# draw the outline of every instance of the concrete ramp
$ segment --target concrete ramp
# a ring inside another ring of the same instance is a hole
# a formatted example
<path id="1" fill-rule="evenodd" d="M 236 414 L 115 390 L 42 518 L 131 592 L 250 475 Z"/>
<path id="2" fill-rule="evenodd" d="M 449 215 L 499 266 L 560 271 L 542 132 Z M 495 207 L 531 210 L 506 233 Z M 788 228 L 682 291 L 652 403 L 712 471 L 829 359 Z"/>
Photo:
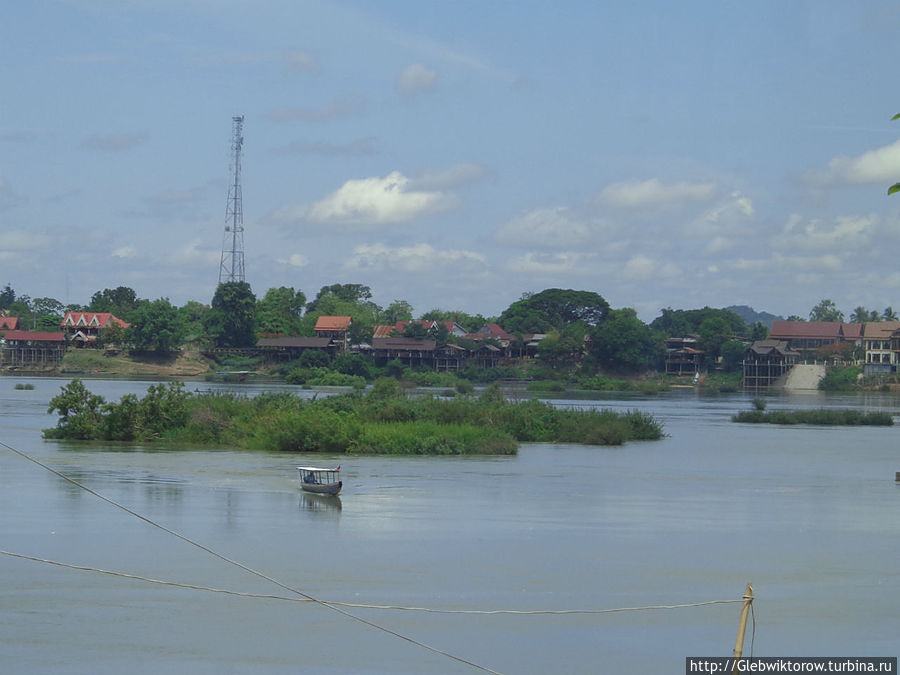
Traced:
<path id="1" fill-rule="evenodd" d="M 815 365 L 803 364 L 799 364 L 793 366 L 786 376 L 784 382 L 784 389 L 789 391 L 808 390 L 816 390 L 821 379 L 825 378 L 825 366 L 822 364 Z"/>

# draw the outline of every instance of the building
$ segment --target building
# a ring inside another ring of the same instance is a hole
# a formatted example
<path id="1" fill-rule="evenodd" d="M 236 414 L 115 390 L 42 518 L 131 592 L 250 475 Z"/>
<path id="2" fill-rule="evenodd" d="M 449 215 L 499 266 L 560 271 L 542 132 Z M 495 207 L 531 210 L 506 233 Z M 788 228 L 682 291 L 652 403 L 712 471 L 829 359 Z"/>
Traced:
<path id="1" fill-rule="evenodd" d="M 8 330 L 4 334 L 0 348 L 0 364 L 8 368 L 35 367 L 52 366 L 58 364 L 64 356 L 66 347 L 66 338 L 64 332 L 35 332 L 16 330 Z"/>
<path id="2" fill-rule="evenodd" d="M 871 322 L 864 324 L 862 342 L 865 353 L 865 375 L 889 374 L 895 372 L 900 362 L 900 322 L 894 321 L 886 321 L 884 322 Z"/>
<path id="3" fill-rule="evenodd" d="M 792 350 L 787 341 L 768 339 L 754 342 L 745 353 L 742 364 L 743 372 L 743 388 L 748 389 L 764 389 L 773 385 L 777 379 L 787 374 L 796 363 L 801 355 L 798 351 Z"/>
<path id="4" fill-rule="evenodd" d="M 130 324 L 107 312 L 67 312 L 59 326 L 65 331 L 65 337 L 69 342 L 80 346 L 95 344 L 112 325 L 123 329 L 129 328 Z"/>
<path id="5" fill-rule="evenodd" d="M 339 348 L 331 338 L 323 337 L 308 338 L 300 337 L 281 337 L 279 338 L 263 338 L 258 340 L 256 347 L 264 357 L 272 361 L 284 361 L 299 358 L 302 353 L 308 350 L 320 350 L 332 356 Z"/>
<path id="6" fill-rule="evenodd" d="M 18 317 L 0 316 L 0 336 L 2 336 L 5 331 L 16 330 L 18 326 Z"/>
<path id="7" fill-rule="evenodd" d="M 695 335 L 688 335 L 681 337 L 674 337 L 666 339 L 666 355 L 665 364 L 666 374 L 675 376 L 694 375 L 700 372 L 704 352 L 696 347 L 699 336 Z"/>
<path id="8" fill-rule="evenodd" d="M 832 346 L 832 350 L 840 348 L 850 350 L 861 343 L 863 324 L 857 323 L 829 322 L 775 321 L 768 337 L 773 340 L 781 340 L 787 342 L 790 348 L 800 353 L 801 359 L 810 361 L 824 360 L 829 350 L 824 348 Z"/>
<path id="9" fill-rule="evenodd" d="M 346 350 L 348 343 L 348 333 L 352 324 L 352 317 L 348 316 L 327 316 L 323 315 L 318 317 L 314 329 L 317 337 L 322 338 L 329 338 L 338 346 L 340 350 Z"/>

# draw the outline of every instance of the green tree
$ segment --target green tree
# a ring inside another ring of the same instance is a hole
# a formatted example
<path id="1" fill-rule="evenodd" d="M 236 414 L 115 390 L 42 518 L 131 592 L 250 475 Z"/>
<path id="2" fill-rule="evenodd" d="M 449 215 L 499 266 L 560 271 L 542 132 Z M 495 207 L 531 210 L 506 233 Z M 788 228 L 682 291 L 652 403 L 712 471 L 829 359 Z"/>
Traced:
<path id="1" fill-rule="evenodd" d="M 178 309 L 179 317 L 181 322 L 185 329 L 185 341 L 197 340 L 205 336 L 206 333 L 204 320 L 210 311 L 210 307 L 197 301 L 189 301 Z"/>
<path id="2" fill-rule="evenodd" d="M 176 308 L 165 297 L 151 302 L 143 303 L 133 311 L 130 326 L 125 331 L 125 340 L 139 350 L 153 350 L 165 353 L 177 350 L 183 343 L 186 332 L 186 328 L 181 316 Z"/>
<path id="3" fill-rule="evenodd" d="M 554 330 L 561 330 L 570 324 L 580 321 L 587 326 L 598 326 L 606 317 L 610 309 L 609 305 L 603 297 L 593 292 L 551 288 L 532 295 L 527 294 L 512 304 L 500 315 L 499 322 L 509 333 L 545 333 Z"/>
<path id="4" fill-rule="evenodd" d="M 458 310 L 450 311 L 445 311 L 437 309 L 433 309 L 421 316 L 419 320 L 437 321 L 446 322 L 451 321 L 456 323 L 470 333 L 475 333 L 482 329 L 486 323 L 495 322 L 499 320 L 490 321 L 480 314 L 472 315 Z"/>
<path id="5" fill-rule="evenodd" d="M 728 340 L 722 344 L 720 349 L 725 371 L 733 372 L 741 369 L 744 356 L 747 350 L 746 345 L 738 341 Z"/>
<path id="6" fill-rule="evenodd" d="M 282 286 L 277 288 L 270 288 L 262 299 L 257 303 L 257 318 L 259 330 L 264 333 L 272 333 L 293 336 L 299 335 L 301 319 L 306 302 L 306 298 L 302 291 Z"/>
<path id="7" fill-rule="evenodd" d="M 811 311 L 809 317 L 809 321 L 828 322 L 844 322 L 844 316 L 831 299 L 822 299 Z"/>
<path id="8" fill-rule="evenodd" d="M 130 321 L 131 312 L 138 307 L 139 302 L 136 293 L 131 287 L 120 286 L 114 289 L 107 288 L 93 294 L 88 310 L 94 312 L 110 312 L 122 320 Z"/>
<path id="9" fill-rule="evenodd" d="M 411 321 L 413 317 L 413 308 L 411 304 L 404 300 L 396 300 L 384 310 L 382 320 L 386 325 L 394 324 L 399 321 Z"/>
<path id="10" fill-rule="evenodd" d="M 862 306 L 858 306 L 850 315 L 850 321 L 856 323 L 863 323 L 867 322 L 871 320 L 871 314 L 866 308 Z"/>
<path id="11" fill-rule="evenodd" d="M 698 341 L 698 348 L 702 350 L 706 357 L 715 358 L 721 355 L 721 351 L 722 345 L 732 337 L 733 333 L 730 325 L 723 317 L 715 316 L 707 319 L 700 325 L 698 331 L 700 338 Z"/>
<path id="12" fill-rule="evenodd" d="M 320 303 L 331 300 L 343 301 L 347 303 L 356 304 L 361 304 L 368 303 L 376 307 L 378 306 L 371 303 L 372 293 L 370 287 L 359 284 L 334 284 L 329 286 L 325 286 L 320 289 L 315 299 L 308 304 L 306 310 L 308 314 L 328 315 L 332 313 L 320 310 Z"/>
<path id="13" fill-rule="evenodd" d="M 248 283 L 234 281 L 219 284 L 214 295 L 206 322 L 208 335 L 219 347 L 250 347 L 256 344 L 256 299 Z"/>
<path id="14" fill-rule="evenodd" d="M 660 356 L 662 347 L 653 330 L 639 319 L 634 309 L 629 308 L 611 311 L 606 321 L 591 331 L 591 353 L 601 365 L 613 370 L 623 370 L 638 371 L 650 367 Z"/>
<path id="15" fill-rule="evenodd" d="M 44 431 L 45 435 L 51 438 L 91 439 L 95 437 L 96 431 L 101 426 L 101 417 L 105 399 L 101 396 L 93 394 L 88 390 L 80 379 L 76 378 L 61 388 L 61 393 L 54 397 L 49 402 L 48 413 L 58 412 L 60 418 L 55 429 Z"/>
<path id="16" fill-rule="evenodd" d="M 36 330 L 50 331 L 59 330 L 60 323 L 64 315 L 64 307 L 61 302 L 53 298 L 45 297 L 37 298 L 32 301 L 33 322 Z"/>
<path id="17" fill-rule="evenodd" d="M 16 299 L 16 293 L 8 282 L 5 287 L 0 292 L 0 311 L 9 309 L 9 308 Z"/>
<path id="18" fill-rule="evenodd" d="M 897 315 L 895 311 L 890 307 L 885 308 L 881 316 L 881 321 L 896 321 L 900 320 Z"/>

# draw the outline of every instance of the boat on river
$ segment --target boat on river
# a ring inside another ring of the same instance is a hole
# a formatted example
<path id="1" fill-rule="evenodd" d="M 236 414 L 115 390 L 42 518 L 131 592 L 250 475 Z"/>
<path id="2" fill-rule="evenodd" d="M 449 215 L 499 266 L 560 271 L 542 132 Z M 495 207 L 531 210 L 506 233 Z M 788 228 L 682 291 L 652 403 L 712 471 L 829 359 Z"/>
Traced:
<path id="1" fill-rule="evenodd" d="M 300 479 L 300 485 L 302 490 L 308 492 L 321 495 L 329 495 L 333 496 L 338 495 L 342 487 L 342 481 L 339 479 L 340 465 L 334 468 L 297 467 Z"/>

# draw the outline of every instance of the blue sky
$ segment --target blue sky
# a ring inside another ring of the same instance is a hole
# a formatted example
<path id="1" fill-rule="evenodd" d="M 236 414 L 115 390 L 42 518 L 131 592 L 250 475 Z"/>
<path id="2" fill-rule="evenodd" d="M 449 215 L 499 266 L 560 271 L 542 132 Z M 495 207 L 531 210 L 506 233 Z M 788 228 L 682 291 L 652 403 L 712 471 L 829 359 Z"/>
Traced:
<path id="1" fill-rule="evenodd" d="M 524 293 L 555 287 L 596 291 L 616 307 L 632 307 L 648 322 L 662 309 L 745 304 L 777 314 L 805 316 L 820 299 L 832 298 L 842 310 L 900 308 L 900 197 L 887 198 L 887 187 L 900 179 L 900 123 L 888 121 L 900 108 L 895 89 L 900 7 L 896 2 L 562 2 L 255 0 L 49 0 L 6 4 L 0 35 L 0 282 L 28 295 L 82 304 L 101 288 L 129 285 L 143 298 L 210 302 L 218 277 L 229 177 L 232 115 L 244 115 L 243 196 L 246 277 L 259 297 L 272 286 L 294 286 L 312 298 L 321 286 L 338 282 L 370 285 L 379 304 L 406 299 L 419 314 L 435 308 L 496 315 Z"/>

